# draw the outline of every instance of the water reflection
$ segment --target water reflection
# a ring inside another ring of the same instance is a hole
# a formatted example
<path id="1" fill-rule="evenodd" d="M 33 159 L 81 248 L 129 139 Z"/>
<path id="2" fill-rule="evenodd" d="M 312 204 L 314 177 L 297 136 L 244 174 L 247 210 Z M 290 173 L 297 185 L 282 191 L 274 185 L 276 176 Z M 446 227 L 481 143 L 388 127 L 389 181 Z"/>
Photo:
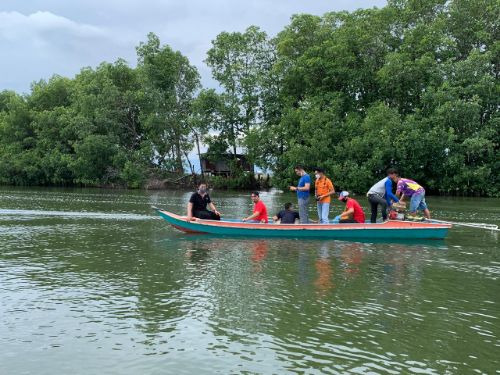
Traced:
<path id="1" fill-rule="evenodd" d="M 349 243 L 342 247 L 341 251 L 340 256 L 342 260 L 345 265 L 345 271 L 348 276 L 356 276 L 360 271 L 360 266 L 364 253 L 362 247 L 360 243 Z"/>
<path id="2" fill-rule="evenodd" d="M 390 288 L 406 288 L 408 293 L 418 284 L 422 266 L 431 255 L 429 250 L 442 251 L 446 248 L 440 243 L 405 245 L 384 243 L 380 244 L 372 243 L 314 240 L 305 242 L 296 240 L 276 239 L 253 239 L 219 238 L 211 236 L 189 236 L 179 237 L 177 247 L 185 249 L 186 256 L 199 272 L 194 272 L 193 276 L 204 277 L 204 282 L 212 282 L 219 277 L 227 278 L 233 271 L 238 284 L 250 278 L 252 274 L 266 272 L 263 276 L 264 283 L 274 286 L 287 283 L 295 279 L 297 290 L 307 295 L 313 290 L 320 299 L 332 294 L 339 283 L 342 283 L 342 288 L 347 288 L 349 281 L 353 282 L 365 268 L 371 276 L 382 281 L 381 285 Z M 236 298 L 230 304 L 245 304 L 249 301 Z M 214 293 L 225 293 L 225 289 L 209 288 Z M 224 274 L 219 274 L 219 264 L 224 263 Z M 366 277 L 359 282 L 366 282 Z M 251 288 L 244 292 L 251 293 Z"/>
<path id="3" fill-rule="evenodd" d="M 317 289 L 318 295 L 323 298 L 330 290 L 334 288 L 333 277 L 333 272 L 329 250 L 328 243 L 325 243 L 320 246 L 319 255 L 315 262 L 315 268 L 317 273 L 317 277 L 314 282 L 314 285 Z"/>

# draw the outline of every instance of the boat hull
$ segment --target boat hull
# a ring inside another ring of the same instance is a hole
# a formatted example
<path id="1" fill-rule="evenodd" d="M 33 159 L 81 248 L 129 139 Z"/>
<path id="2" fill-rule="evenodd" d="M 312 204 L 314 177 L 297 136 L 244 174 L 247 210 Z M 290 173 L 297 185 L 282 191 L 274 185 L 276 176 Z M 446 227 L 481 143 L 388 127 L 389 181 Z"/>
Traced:
<path id="1" fill-rule="evenodd" d="M 188 233 L 200 233 L 227 236 L 236 236 L 270 238 L 317 238 L 340 239 L 443 239 L 447 236 L 450 224 L 442 224 L 402 221 L 390 221 L 382 223 L 350 224 L 269 224 L 203 220 L 187 221 L 184 217 L 162 210 L 156 209 L 159 215 L 175 228 Z"/>

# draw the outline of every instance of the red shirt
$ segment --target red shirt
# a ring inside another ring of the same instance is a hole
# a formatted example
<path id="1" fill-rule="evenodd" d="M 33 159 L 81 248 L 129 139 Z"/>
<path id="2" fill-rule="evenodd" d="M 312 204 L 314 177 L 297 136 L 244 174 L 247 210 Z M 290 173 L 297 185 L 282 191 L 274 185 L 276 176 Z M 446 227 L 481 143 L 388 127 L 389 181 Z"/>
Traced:
<path id="1" fill-rule="evenodd" d="M 354 209 L 353 218 L 356 222 L 361 223 L 365 223 L 365 215 L 363 210 L 357 201 L 351 198 L 348 198 L 347 201 L 346 206 L 346 210 L 353 209 Z"/>
<path id="2" fill-rule="evenodd" d="M 260 200 L 258 202 L 254 204 L 254 209 L 253 213 L 260 212 L 260 215 L 255 218 L 254 220 L 260 221 L 265 220 L 265 223 L 268 223 L 268 218 L 267 209 L 264 203 Z"/>

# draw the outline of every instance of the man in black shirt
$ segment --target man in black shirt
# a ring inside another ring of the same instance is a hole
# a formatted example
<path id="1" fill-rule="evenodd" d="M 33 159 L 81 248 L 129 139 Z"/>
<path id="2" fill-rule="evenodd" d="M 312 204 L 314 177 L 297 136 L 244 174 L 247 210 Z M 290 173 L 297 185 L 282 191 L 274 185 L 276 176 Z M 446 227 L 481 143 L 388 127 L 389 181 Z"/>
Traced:
<path id="1" fill-rule="evenodd" d="M 220 212 L 218 212 L 215 206 L 212 202 L 207 192 L 207 185 L 203 183 L 199 185 L 198 191 L 192 194 L 188 203 L 187 208 L 187 216 L 186 220 L 190 221 L 193 220 L 193 217 L 208 220 L 220 220 Z M 208 204 L 212 211 L 206 209 Z"/>
<path id="2" fill-rule="evenodd" d="M 278 214 L 273 217 L 273 219 L 275 222 L 280 219 L 280 223 L 283 224 L 295 224 L 295 220 L 300 218 L 299 217 L 299 213 L 293 210 L 293 208 L 292 203 L 286 203 L 285 206 L 285 210 L 280 211 Z"/>

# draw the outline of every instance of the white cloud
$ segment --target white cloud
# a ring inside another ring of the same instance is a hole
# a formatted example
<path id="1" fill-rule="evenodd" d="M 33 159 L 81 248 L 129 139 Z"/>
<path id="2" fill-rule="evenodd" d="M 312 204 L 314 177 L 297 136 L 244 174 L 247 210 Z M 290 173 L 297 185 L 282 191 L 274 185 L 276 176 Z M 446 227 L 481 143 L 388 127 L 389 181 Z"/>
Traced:
<path id="1" fill-rule="evenodd" d="M 3 57 L 0 61 L 0 70 L 3 74 L 0 79 L 0 89 L 12 89 L 26 92 L 31 82 L 43 78 L 47 78 L 54 74 L 72 76 L 85 66 L 93 66 L 104 60 L 116 60 L 120 53 L 129 46 L 123 43 L 120 36 L 114 31 L 106 28 L 74 21 L 47 11 L 40 11 L 27 15 L 12 10 L 12 12 L 0 12 L 0 53 Z"/>
<path id="2" fill-rule="evenodd" d="M 40 33 L 55 31 L 66 33 L 70 33 L 78 37 L 98 37 L 104 35 L 104 30 L 95 26 L 78 23 L 64 17 L 59 16 L 46 11 L 39 11 L 29 15 L 25 15 L 15 12 L 0 12 L 0 38 L 14 41 L 25 37 L 40 36 Z"/>
<path id="3" fill-rule="evenodd" d="M 383 6 L 386 0 L 338 0 L 334 2 L 322 0 L 247 0 L 243 1 L 229 0 L 191 0 L 182 2 L 177 0 L 88 0 L 84 1 L 36 0 L 1 0 L 0 7 L 0 89 L 12 89 L 21 92 L 28 91 L 30 82 L 56 74 L 72 76 L 85 66 L 95 66 L 104 61 L 112 62 L 121 57 L 133 65 L 136 60 L 135 46 L 146 39 L 147 32 L 156 32 L 163 44 L 168 44 L 188 57 L 192 63 L 198 67 L 204 85 L 213 87 L 217 84 L 211 80 L 210 70 L 203 62 L 214 38 L 222 31 L 242 31 L 250 25 L 256 25 L 271 35 L 275 35 L 288 23 L 292 14 L 301 13 L 324 14 L 324 12 L 362 7 Z"/>

